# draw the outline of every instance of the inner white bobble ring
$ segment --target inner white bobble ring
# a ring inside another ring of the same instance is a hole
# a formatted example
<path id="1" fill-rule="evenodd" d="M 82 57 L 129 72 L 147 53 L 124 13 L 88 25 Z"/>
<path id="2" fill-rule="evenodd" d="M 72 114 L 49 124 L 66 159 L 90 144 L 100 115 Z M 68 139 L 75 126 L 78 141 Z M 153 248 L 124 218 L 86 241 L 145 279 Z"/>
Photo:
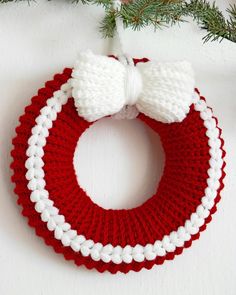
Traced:
<path id="1" fill-rule="evenodd" d="M 32 134 L 28 141 L 27 158 L 25 165 L 27 170 L 26 177 L 28 181 L 28 187 L 31 192 L 30 199 L 35 205 L 35 210 L 41 215 L 41 220 L 47 224 L 48 230 L 54 232 L 54 237 L 62 243 L 66 247 L 70 247 L 75 252 L 79 252 L 85 257 L 90 256 L 95 262 L 100 260 L 106 263 L 112 262 L 118 264 L 123 262 L 128 264 L 134 261 L 141 263 L 145 260 L 154 260 L 159 256 L 164 256 L 169 252 L 174 252 L 177 247 L 182 247 L 186 241 L 190 240 L 191 236 L 199 232 L 199 228 L 203 225 L 211 210 L 215 203 L 215 199 L 220 185 L 220 179 L 222 175 L 222 167 L 223 163 L 221 147 L 221 142 L 219 138 L 219 131 L 217 127 L 211 111 L 207 106 L 204 100 L 196 94 L 197 99 L 194 104 L 194 109 L 199 112 L 202 119 L 207 130 L 205 135 L 210 139 L 208 140 L 210 157 L 207 184 L 204 195 L 201 200 L 201 204 L 196 208 L 196 212 L 191 214 L 190 219 L 186 220 L 185 224 L 169 234 L 164 236 L 162 240 L 158 240 L 153 244 L 148 244 L 144 246 L 138 245 L 134 246 L 126 245 L 125 247 L 109 245 L 103 245 L 100 243 L 95 243 L 92 239 L 87 240 L 85 236 L 72 229 L 70 224 L 66 222 L 65 217 L 61 215 L 59 210 L 50 199 L 49 193 L 45 188 L 43 154 L 49 133 L 57 116 L 61 111 L 63 105 L 67 103 L 69 97 L 71 97 L 71 84 L 69 79 L 59 91 L 55 91 L 52 98 L 48 99 L 45 106 L 41 109 L 40 114 L 35 121 L 35 125 L 31 131 Z M 137 90 L 130 89 L 128 84 L 127 89 L 128 102 L 133 103 L 135 100 Z M 128 81 L 138 81 L 140 79 L 133 69 L 128 71 Z"/>

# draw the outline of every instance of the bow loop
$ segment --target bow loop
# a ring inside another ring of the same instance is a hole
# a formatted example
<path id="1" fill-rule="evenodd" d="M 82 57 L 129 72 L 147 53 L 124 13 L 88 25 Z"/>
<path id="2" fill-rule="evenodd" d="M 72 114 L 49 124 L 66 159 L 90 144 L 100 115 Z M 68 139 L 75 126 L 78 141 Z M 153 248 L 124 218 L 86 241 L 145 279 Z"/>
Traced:
<path id="1" fill-rule="evenodd" d="M 139 63 L 137 66 L 142 73 L 143 85 L 143 91 L 136 105 L 140 112 L 142 112 L 146 115 L 156 120 L 164 123 L 181 122 L 186 116 L 190 110 L 190 106 L 193 102 L 194 90 L 194 75 L 190 63 L 183 61 L 169 63 L 171 62 L 157 62 L 154 61 L 146 63 Z"/>
<path id="2" fill-rule="evenodd" d="M 154 62 L 138 63 L 136 67 L 133 65 L 125 65 L 113 58 L 97 55 L 95 55 L 90 51 L 80 54 L 72 73 L 72 94 L 79 115 L 83 117 L 88 121 L 94 121 L 100 118 L 118 113 L 125 105 L 135 105 L 138 110 L 148 116 L 164 123 L 181 122 L 189 112 L 190 106 L 193 102 L 194 84 L 193 71 L 190 64 L 186 62 L 163 63 L 159 62 Z"/>
<path id="3" fill-rule="evenodd" d="M 91 51 L 87 51 L 80 54 L 73 70 L 72 75 L 72 95 L 75 101 L 75 105 L 79 115 L 83 117 L 89 122 L 94 121 L 106 116 L 119 112 L 125 103 L 124 84 L 126 72 L 124 67 L 120 62 L 113 58 L 109 58 L 105 56 L 100 56 L 94 55 Z"/>

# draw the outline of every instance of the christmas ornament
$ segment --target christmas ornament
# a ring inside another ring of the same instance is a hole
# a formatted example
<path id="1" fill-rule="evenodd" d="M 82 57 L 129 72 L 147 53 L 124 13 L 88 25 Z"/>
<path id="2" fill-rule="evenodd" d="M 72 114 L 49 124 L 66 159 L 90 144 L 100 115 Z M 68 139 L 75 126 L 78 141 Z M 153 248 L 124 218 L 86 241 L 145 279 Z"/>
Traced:
<path id="1" fill-rule="evenodd" d="M 16 184 L 15 191 L 18 196 L 18 202 L 23 208 L 22 214 L 28 218 L 29 225 L 35 228 L 36 234 L 44 239 L 46 244 L 52 246 L 57 253 L 62 253 L 67 260 L 73 260 L 78 265 L 85 265 L 88 269 L 95 268 L 101 272 L 108 270 L 112 273 L 119 271 L 126 273 L 131 270 L 138 271 L 143 268 L 150 268 L 155 264 L 161 264 L 166 260 L 172 259 L 190 245 L 206 227 L 216 209 L 217 203 L 220 199 L 220 192 L 223 187 L 224 169 L 224 157 L 223 142 L 217 121 L 205 100 L 194 86 L 193 70 L 188 62 L 163 63 L 141 59 L 131 59 L 123 55 L 118 58 L 95 55 L 90 50 L 80 54 L 74 69 L 65 69 L 62 74 L 56 74 L 53 80 L 46 83 L 44 88 L 40 89 L 20 118 L 20 124 L 16 129 L 17 134 L 13 141 L 14 148 L 12 152 L 13 161 L 12 166 L 13 172 L 12 181 Z M 78 183 L 73 165 L 74 153 L 79 138 L 94 122 L 105 116 L 110 116 L 114 119 L 131 119 L 136 118 L 142 121 L 159 134 L 165 151 L 166 161 L 163 175 L 154 195 L 139 207 L 127 210 L 106 210 L 93 203 Z"/>

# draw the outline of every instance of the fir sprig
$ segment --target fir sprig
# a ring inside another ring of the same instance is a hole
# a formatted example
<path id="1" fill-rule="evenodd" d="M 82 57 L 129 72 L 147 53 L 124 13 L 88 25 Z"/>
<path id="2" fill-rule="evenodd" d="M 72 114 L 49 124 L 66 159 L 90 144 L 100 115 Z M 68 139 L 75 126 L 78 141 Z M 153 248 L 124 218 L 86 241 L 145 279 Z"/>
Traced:
<path id="1" fill-rule="evenodd" d="M 230 5 L 226 11 L 227 17 L 221 12 L 214 2 L 210 3 L 205 0 L 192 0 L 188 1 L 178 0 L 142 0 L 130 1 L 121 5 L 120 11 L 113 9 L 112 0 L 65 0 L 67 1 L 86 4 L 99 5 L 103 6 L 105 9 L 105 16 L 100 27 L 102 32 L 105 37 L 112 37 L 115 29 L 115 18 L 118 17 L 122 18 L 125 27 L 130 27 L 135 30 L 139 30 L 144 27 L 152 25 L 155 29 L 171 25 L 185 21 L 187 17 L 191 17 L 201 28 L 207 31 L 207 35 L 203 38 L 204 42 L 226 39 L 236 43 L 236 5 Z M 0 0 L 0 3 L 3 3 L 24 0 Z"/>
<path id="2" fill-rule="evenodd" d="M 228 18 L 226 19 L 223 14 L 215 4 L 216 3 L 210 4 L 204 0 L 203 1 L 197 0 L 193 0 L 188 4 L 186 4 L 186 15 L 192 16 L 195 21 L 199 24 L 201 28 L 207 30 L 208 34 L 203 38 L 205 42 L 211 40 L 213 41 L 218 40 L 227 39 L 233 42 L 236 42 L 236 5 L 231 5 L 226 11 L 228 14 Z"/>
<path id="3" fill-rule="evenodd" d="M 122 18 L 126 27 L 131 27 L 135 30 L 139 30 L 143 27 L 151 25 L 156 29 L 165 26 L 169 26 L 173 25 L 178 22 L 183 21 L 181 18 L 183 9 L 183 1 L 167 1 L 145 0 L 134 1 L 134 2 L 127 5 L 122 5 L 120 12 L 117 13 L 118 16 Z"/>

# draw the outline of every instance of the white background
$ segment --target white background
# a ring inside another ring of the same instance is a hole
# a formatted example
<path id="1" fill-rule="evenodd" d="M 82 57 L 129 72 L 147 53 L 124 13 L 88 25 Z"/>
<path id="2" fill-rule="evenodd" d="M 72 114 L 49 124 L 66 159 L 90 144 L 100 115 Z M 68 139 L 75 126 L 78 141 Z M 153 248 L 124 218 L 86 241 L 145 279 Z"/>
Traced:
<path id="1" fill-rule="evenodd" d="M 219 208 L 207 230 L 193 246 L 173 261 L 167 262 L 162 266 L 155 266 L 151 271 L 143 270 L 138 273 L 131 272 L 127 275 L 120 274 L 114 275 L 87 270 L 83 267 L 78 268 L 71 262 L 66 262 L 62 256 L 57 255 L 37 237 L 21 215 L 10 181 L 10 156 L 11 142 L 18 119 L 34 94 L 54 73 L 59 72 L 66 66 L 72 66 L 79 51 L 89 48 L 98 53 L 108 54 L 109 41 L 102 39 L 98 31 L 98 24 L 104 14 L 101 8 L 76 5 L 57 0 L 52 2 L 40 1 L 29 6 L 25 3 L 0 5 L 0 146 L 1 150 L 0 205 L 0 294 L 4 295 L 25 294 L 45 295 L 64 294 L 170 294 L 230 295 L 236 294 L 236 237 L 235 233 L 236 221 L 236 156 L 236 44 L 228 42 L 202 44 L 201 37 L 205 34 L 193 24 L 186 24 L 154 33 L 151 28 L 135 33 L 127 30 L 124 37 L 127 51 L 133 56 L 140 57 L 144 56 L 161 60 L 187 59 L 192 62 L 196 72 L 197 85 L 215 111 L 223 131 L 227 153 L 227 162 L 225 186 Z M 82 157 L 78 171 L 81 177 L 81 183 L 89 192 L 93 200 L 103 206 L 117 208 L 135 206 L 149 197 L 154 189 L 154 181 L 160 177 L 163 161 L 163 156 L 158 139 L 139 122 L 114 122 L 103 120 L 95 125 L 81 140 L 78 151 Z M 222 9 L 228 5 L 228 1 L 216 1 Z M 93 175 L 88 178 L 88 171 Z"/>

